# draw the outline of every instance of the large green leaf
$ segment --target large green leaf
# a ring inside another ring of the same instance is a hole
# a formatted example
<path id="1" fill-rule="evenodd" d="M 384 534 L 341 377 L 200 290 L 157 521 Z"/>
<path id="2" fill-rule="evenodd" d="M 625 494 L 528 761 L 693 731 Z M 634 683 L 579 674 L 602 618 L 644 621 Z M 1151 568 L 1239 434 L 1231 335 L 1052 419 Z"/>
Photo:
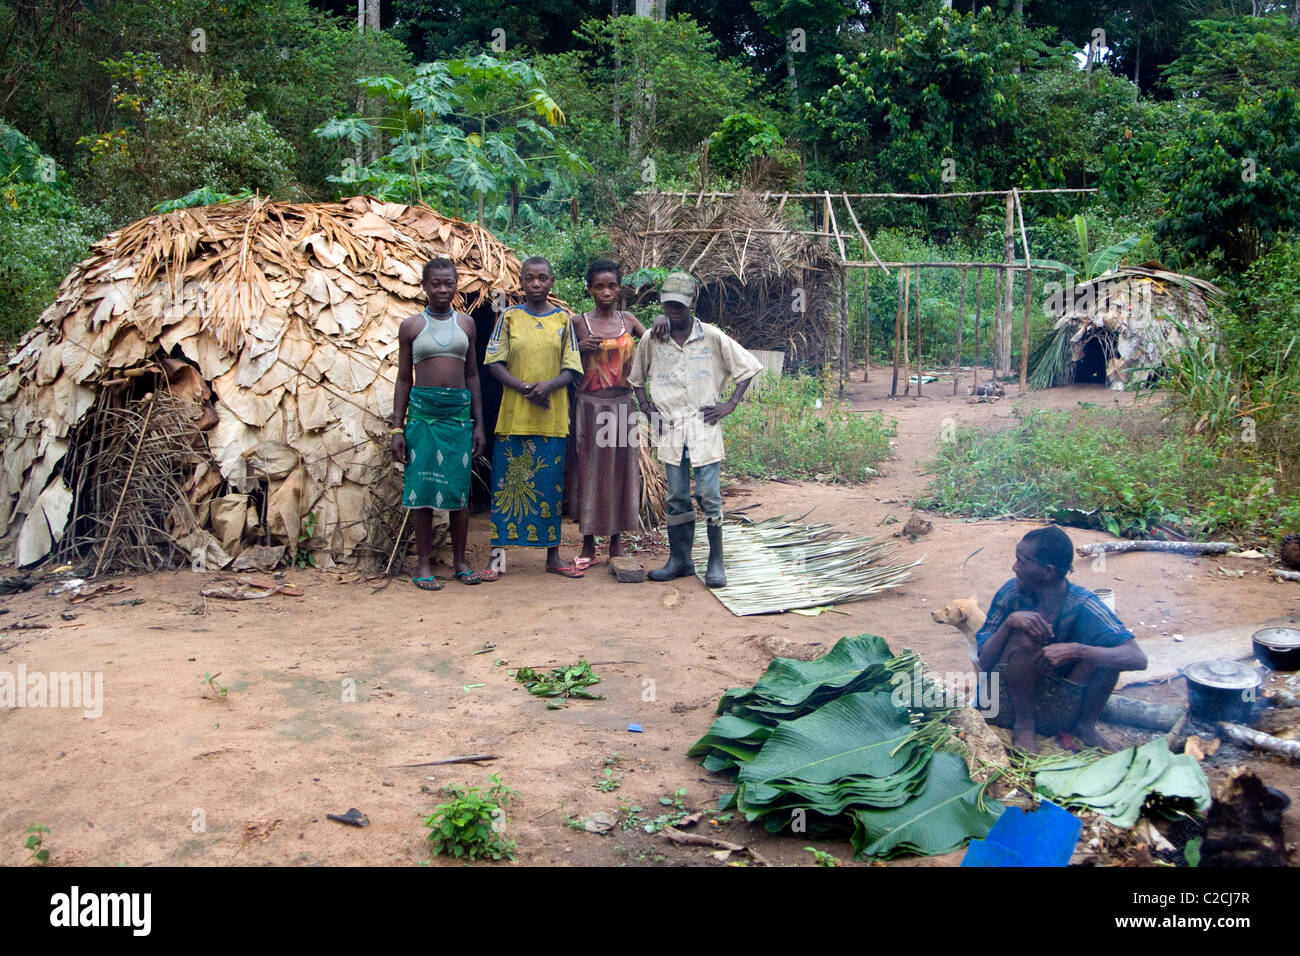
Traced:
<path id="1" fill-rule="evenodd" d="M 971 780 L 964 761 L 954 752 L 938 752 L 930 761 L 924 789 L 917 797 L 894 809 L 854 811 L 855 828 L 851 840 L 859 856 L 887 858 L 905 853 L 935 855 L 956 851 L 970 839 L 985 837 L 1002 810 L 1001 804 L 989 800 L 982 810 L 979 799 L 981 785 Z"/>
<path id="2" fill-rule="evenodd" d="M 830 690 L 848 694 L 850 685 L 860 686 L 865 683 L 875 681 L 887 683 L 890 675 L 882 667 L 893 655 L 884 639 L 874 635 L 863 635 L 842 638 L 828 654 L 811 661 L 801 661 L 784 658 L 775 658 L 758 682 L 751 689 L 729 689 L 719 702 L 718 713 L 726 712 L 734 704 L 745 704 L 759 701 L 795 706 L 803 703 L 816 693 Z"/>
<path id="3" fill-rule="evenodd" d="M 802 718 L 782 724 L 773 732 L 757 757 L 741 769 L 737 782 L 759 783 L 772 780 L 795 780 L 812 783 L 831 783 L 852 775 L 881 777 L 895 773 L 906 764 L 910 754 L 899 750 L 912 734 L 908 711 L 894 704 L 889 693 L 878 691 L 850 695 L 837 699 Z"/>
<path id="4" fill-rule="evenodd" d="M 1127 828 L 1135 825 L 1147 800 L 1189 802 L 1198 813 L 1207 810 L 1211 801 L 1208 781 L 1199 764 L 1189 755 L 1171 755 L 1164 737 L 1158 737 L 1140 747 L 1129 748 L 1100 758 L 1074 757 L 1055 762 L 1035 775 L 1035 789 L 1066 807 L 1094 810 L 1116 826 Z"/>

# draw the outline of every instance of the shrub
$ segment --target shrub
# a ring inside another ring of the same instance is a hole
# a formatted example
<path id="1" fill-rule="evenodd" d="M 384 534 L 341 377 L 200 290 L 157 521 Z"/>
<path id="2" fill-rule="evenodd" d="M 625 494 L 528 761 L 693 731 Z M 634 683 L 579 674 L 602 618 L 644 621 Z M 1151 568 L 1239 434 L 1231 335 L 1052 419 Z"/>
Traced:
<path id="1" fill-rule="evenodd" d="M 946 513 L 984 518 L 1006 516 L 1059 520 L 1063 523 L 1097 526 L 1119 536 L 1146 537 L 1170 530 L 1193 534 L 1227 531 L 1272 538 L 1276 525 L 1300 523 L 1300 488 L 1276 481 L 1270 463 L 1253 459 L 1247 445 L 1230 434 L 1187 434 L 1155 410 L 1081 408 L 1069 411 L 1031 411 L 1006 430 L 994 431 L 963 427 L 940 444 L 931 468 L 933 479 L 917 506 Z"/>
<path id="2" fill-rule="evenodd" d="M 748 396 L 723 423 L 728 472 L 763 478 L 773 477 L 863 482 L 877 473 L 873 466 L 889 455 L 889 438 L 896 434 L 896 422 L 886 420 L 879 412 L 869 414 L 853 411 L 846 403 L 824 397 L 823 383 L 818 378 L 802 375 L 766 379 L 759 396 Z"/>
<path id="3" fill-rule="evenodd" d="M 445 791 L 455 799 L 436 807 L 423 824 L 430 829 L 428 839 L 435 853 L 474 860 L 480 857 L 489 857 L 494 860 L 514 859 L 515 843 L 504 839 L 501 834 L 505 821 L 503 808 L 514 792 L 502 784 L 495 773 L 490 779 L 492 784 L 484 797 L 477 786 L 469 789 L 450 784 Z"/>

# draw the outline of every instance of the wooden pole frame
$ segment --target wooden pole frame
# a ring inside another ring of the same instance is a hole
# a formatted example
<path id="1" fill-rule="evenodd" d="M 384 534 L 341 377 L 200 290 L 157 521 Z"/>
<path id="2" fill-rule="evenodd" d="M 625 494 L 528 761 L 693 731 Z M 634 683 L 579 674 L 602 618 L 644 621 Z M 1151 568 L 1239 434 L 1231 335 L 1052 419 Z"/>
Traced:
<path id="1" fill-rule="evenodd" d="M 961 272 L 961 283 L 957 321 L 956 354 L 953 369 L 953 395 L 958 395 L 961 362 L 962 356 L 962 345 L 968 269 L 963 268 Z"/>

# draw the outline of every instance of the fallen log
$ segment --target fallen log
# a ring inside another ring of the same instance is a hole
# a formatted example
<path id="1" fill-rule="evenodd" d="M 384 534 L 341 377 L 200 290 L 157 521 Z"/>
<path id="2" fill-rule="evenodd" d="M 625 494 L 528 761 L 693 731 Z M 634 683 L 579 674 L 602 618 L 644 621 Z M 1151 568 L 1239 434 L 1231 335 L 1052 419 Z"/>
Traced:
<path id="1" fill-rule="evenodd" d="M 1191 555 L 1203 555 L 1224 554 L 1238 549 L 1238 545 L 1228 542 L 1179 542 L 1138 540 L 1136 541 L 1100 542 L 1076 547 L 1077 554 L 1085 557 L 1103 553 L 1113 554 L 1137 551 L 1144 551 Z"/>
<path id="2" fill-rule="evenodd" d="M 1151 730 L 1168 731 L 1175 726 L 1184 713 L 1183 708 L 1153 703 L 1113 694 L 1107 701 L 1100 718 L 1107 721 Z"/>
<path id="3" fill-rule="evenodd" d="M 1294 762 L 1300 763 L 1300 741 L 1285 740 L 1263 732 L 1232 723 L 1223 722 L 1218 724 L 1219 731 L 1227 739 L 1244 746 L 1285 757 Z"/>
<path id="4" fill-rule="evenodd" d="M 1300 582 L 1300 572 L 1290 571 L 1274 568 L 1268 572 L 1277 580 L 1281 581 L 1283 580 L 1287 581 Z"/>

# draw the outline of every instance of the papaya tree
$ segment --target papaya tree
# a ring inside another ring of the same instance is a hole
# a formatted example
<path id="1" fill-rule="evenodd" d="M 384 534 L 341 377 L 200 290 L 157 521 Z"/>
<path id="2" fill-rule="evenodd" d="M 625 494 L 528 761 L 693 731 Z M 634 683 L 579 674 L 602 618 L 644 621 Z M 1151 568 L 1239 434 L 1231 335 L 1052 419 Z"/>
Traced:
<path id="1" fill-rule="evenodd" d="M 409 83 L 392 76 L 363 77 L 357 82 L 365 95 L 383 106 L 378 117 L 352 116 L 332 119 L 314 131 L 320 138 L 363 145 L 378 135 L 386 152 L 365 166 L 344 158 L 341 173 L 328 179 L 352 192 L 367 192 L 384 199 L 421 202 L 450 209 L 458 217 L 473 208 L 481 226 L 491 221 L 508 228 L 522 210 L 520 198 L 526 184 L 544 181 L 553 185 L 590 166 L 574 151 L 557 142 L 553 128 L 565 123 L 564 113 L 547 88 L 545 78 L 525 61 L 506 62 L 486 54 L 474 57 L 420 64 Z"/>

